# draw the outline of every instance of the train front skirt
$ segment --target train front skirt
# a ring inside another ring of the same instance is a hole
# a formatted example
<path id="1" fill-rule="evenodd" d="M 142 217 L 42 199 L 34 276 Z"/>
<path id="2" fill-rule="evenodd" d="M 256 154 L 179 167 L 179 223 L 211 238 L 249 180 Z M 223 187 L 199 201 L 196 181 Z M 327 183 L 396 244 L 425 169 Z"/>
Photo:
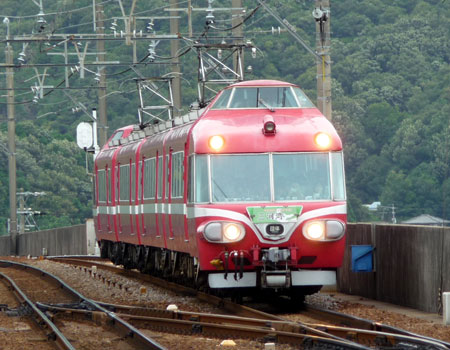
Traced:
<path id="1" fill-rule="evenodd" d="M 240 273 L 236 272 L 232 273 L 210 273 L 208 276 L 208 281 L 210 288 L 241 288 L 256 287 L 258 286 L 262 288 L 286 288 L 299 286 L 311 286 L 336 285 L 336 271 L 326 270 L 319 271 L 315 270 L 309 270 L 291 271 L 287 271 L 276 271 L 246 272 Z"/>

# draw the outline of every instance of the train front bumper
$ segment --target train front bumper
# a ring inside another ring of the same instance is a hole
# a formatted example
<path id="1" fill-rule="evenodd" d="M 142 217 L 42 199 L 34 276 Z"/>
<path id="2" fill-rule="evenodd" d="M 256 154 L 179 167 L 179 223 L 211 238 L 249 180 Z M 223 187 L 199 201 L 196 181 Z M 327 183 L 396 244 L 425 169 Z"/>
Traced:
<path id="1" fill-rule="evenodd" d="M 270 288 L 286 288 L 300 286 L 311 286 L 336 285 L 336 271 L 332 270 L 314 270 L 284 271 L 277 271 L 257 271 L 238 273 L 210 273 L 208 276 L 208 281 L 210 288 L 247 288 L 251 287 Z"/>

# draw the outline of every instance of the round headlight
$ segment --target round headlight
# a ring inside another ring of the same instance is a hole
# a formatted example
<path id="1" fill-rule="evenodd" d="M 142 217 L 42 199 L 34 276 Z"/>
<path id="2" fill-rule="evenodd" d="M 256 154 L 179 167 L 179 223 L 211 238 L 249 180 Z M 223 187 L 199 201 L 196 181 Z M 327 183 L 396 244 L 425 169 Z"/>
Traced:
<path id="1" fill-rule="evenodd" d="M 219 135 L 214 135 L 216 136 L 212 136 L 209 140 L 209 145 L 211 149 L 215 151 L 219 151 L 224 145 L 224 139 L 223 137 Z"/>
<path id="2" fill-rule="evenodd" d="M 318 133 L 315 137 L 315 142 L 321 149 L 325 149 L 329 147 L 331 143 L 331 139 L 329 135 L 321 132 L 322 133 Z"/>
<path id="3" fill-rule="evenodd" d="M 239 238 L 241 234 L 241 230 L 239 226 L 235 224 L 232 223 L 224 225 L 223 229 L 223 233 L 225 237 L 228 241 L 235 241 Z"/>
<path id="4" fill-rule="evenodd" d="M 233 222 L 216 221 L 212 222 L 208 222 L 205 226 L 201 225 L 198 232 L 201 233 L 206 240 L 211 243 L 231 243 L 236 242 L 242 240 L 245 236 L 245 229 L 243 225 L 239 223 Z"/>
<path id="5" fill-rule="evenodd" d="M 324 238 L 325 232 L 325 226 L 324 222 L 320 221 L 316 221 L 318 222 L 311 222 L 306 224 L 303 231 L 305 235 L 308 239 L 315 240 L 320 240 Z"/>

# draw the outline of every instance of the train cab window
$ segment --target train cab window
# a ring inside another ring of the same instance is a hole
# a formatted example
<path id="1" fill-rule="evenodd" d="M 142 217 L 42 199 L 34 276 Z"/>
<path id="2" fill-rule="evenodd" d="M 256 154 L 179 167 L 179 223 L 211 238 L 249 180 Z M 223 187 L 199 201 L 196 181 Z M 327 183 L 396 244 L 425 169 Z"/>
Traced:
<path id="1" fill-rule="evenodd" d="M 262 109 L 283 108 L 306 108 L 315 107 L 312 103 L 298 87 L 284 86 L 286 87 L 237 87 L 232 89 L 224 90 L 212 107 L 212 109 L 224 109 L 229 108 L 233 109 L 238 108 L 258 108 Z"/>
<path id="2" fill-rule="evenodd" d="M 258 88 L 235 88 L 230 104 L 230 108 L 257 108 L 257 98 Z"/>
<path id="3" fill-rule="evenodd" d="M 211 172 L 212 202 L 222 202 L 267 201 L 271 201 L 269 158 L 269 154 L 249 154 L 247 155 L 217 155 L 211 156 L 210 164 Z"/>
<path id="4" fill-rule="evenodd" d="M 290 88 L 291 87 L 269 87 L 267 88 L 260 88 L 259 90 L 258 103 L 258 107 L 262 108 L 263 107 L 269 108 L 292 107 L 297 107 L 298 105 L 295 100 L 295 98 Z"/>
<path id="5" fill-rule="evenodd" d="M 152 158 L 150 159 L 146 159 L 144 162 L 144 199 L 153 199 L 155 198 L 156 186 L 156 158 Z"/>
<path id="6" fill-rule="evenodd" d="M 305 154 L 297 153 L 291 154 L 273 154 L 274 195 L 275 201 L 308 200 L 331 200 L 330 171 L 329 157 L 327 153 L 307 153 Z"/>
<path id="7" fill-rule="evenodd" d="M 214 104 L 213 109 L 226 109 L 229 101 L 230 95 L 232 91 L 232 89 L 227 89 L 222 92 L 222 93 L 218 98 Z"/>
<path id="8" fill-rule="evenodd" d="M 100 169 L 97 174 L 98 188 L 98 201 L 103 203 L 106 202 L 106 172 L 104 169 Z"/>
<path id="9" fill-rule="evenodd" d="M 293 91 L 294 91 L 301 108 L 315 108 L 314 104 L 313 104 L 300 88 L 294 87 L 293 86 Z"/>

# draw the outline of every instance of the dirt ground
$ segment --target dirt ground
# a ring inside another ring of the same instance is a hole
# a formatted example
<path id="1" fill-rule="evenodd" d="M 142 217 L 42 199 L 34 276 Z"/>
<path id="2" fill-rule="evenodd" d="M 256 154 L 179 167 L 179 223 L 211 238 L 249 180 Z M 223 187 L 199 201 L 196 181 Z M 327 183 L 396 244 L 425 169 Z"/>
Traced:
<path id="1" fill-rule="evenodd" d="M 151 307 L 164 308 L 171 304 L 175 304 L 182 310 L 206 312 L 215 312 L 209 305 L 202 304 L 189 297 L 176 296 L 172 293 L 147 285 L 145 294 L 142 294 L 142 282 L 127 280 L 120 281 L 122 288 L 118 289 L 106 284 L 82 271 L 71 266 L 44 260 L 31 260 L 27 262 L 50 272 L 57 276 L 89 298 L 106 302 L 139 305 Z M 443 325 L 442 316 L 423 313 L 413 310 L 373 301 L 359 297 L 340 294 L 333 291 L 323 291 L 307 298 L 308 302 L 323 307 L 407 330 L 415 333 L 450 342 L 450 326 Z M 0 311 L 0 350 L 16 350 L 28 348 L 36 350 L 56 348 L 43 337 L 36 329 L 36 325 L 22 317 L 9 317 Z M 264 349 L 264 343 L 248 340 L 234 340 L 235 346 L 229 347 L 221 344 L 224 339 L 214 339 L 202 338 L 197 335 L 176 335 L 144 330 L 145 334 L 169 349 L 237 349 L 241 350 L 254 349 Z M 18 305 L 4 285 L 0 282 L 0 304 L 7 304 L 10 308 Z M 82 344 L 81 349 L 88 350 L 93 349 L 97 350 L 98 346 L 90 347 L 88 340 Z M 294 348 L 287 345 L 276 344 L 275 350 L 287 350 Z M 111 344 L 104 343 L 105 347 L 109 348 Z"/>

